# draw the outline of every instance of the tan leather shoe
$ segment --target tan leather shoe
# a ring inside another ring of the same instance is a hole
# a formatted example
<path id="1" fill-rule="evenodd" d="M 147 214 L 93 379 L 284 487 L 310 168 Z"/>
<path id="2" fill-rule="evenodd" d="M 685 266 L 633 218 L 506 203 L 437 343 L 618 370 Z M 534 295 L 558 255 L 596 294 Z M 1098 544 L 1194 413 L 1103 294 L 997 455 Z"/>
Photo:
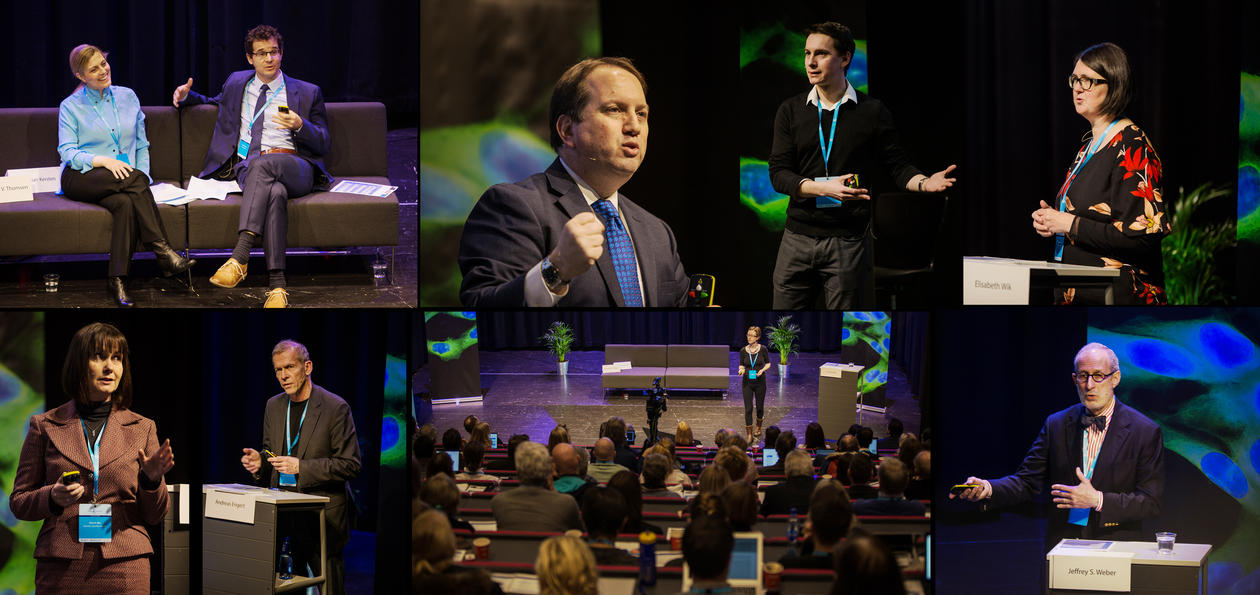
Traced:
<path id="1" fill-rule="evenodd" d="M 216 272 L 209 280 L 214 285 L 225 288 L 233 288 L 242 280 L 246 277 L 247 266 L 239 263 L 233 258 L 229 258 Z"/>
<path id="2" fill-rule="evenodd" d="M 288 304 L 288 295 L 286 289 L 282 288 L 276 288 L 266 292 L 266 300 L 263 308 L 287 308 Z"/>

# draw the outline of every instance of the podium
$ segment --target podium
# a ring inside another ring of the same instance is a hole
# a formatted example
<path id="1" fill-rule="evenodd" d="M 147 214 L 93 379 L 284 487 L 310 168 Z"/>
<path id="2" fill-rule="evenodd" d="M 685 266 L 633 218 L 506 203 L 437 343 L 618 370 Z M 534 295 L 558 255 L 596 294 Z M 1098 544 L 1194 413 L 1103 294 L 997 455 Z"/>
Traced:
<path id="1" fill-rule="evenodd" d="M 303 591 L 307 587 L 324 583 L 327 564 L 327 551 L 325 529 L 325 507 L 330 499 L 326 497 L 237 484 L 203 484 L 203 593 L 261 594 Z M 319 547 L 319 575 L 311 578 L 296 574 L 290 579 L 282 580 L 276 571 L 281 549 L 280 520 L 284 516 L 295 517 L 298 522 L 318 523 Z"/>
<path id="2" fill-rule="evenodd" d="M 193 488 L 188 484 L 167 484 L 169 502 L 161 530 L 161 557 L 155 557 L 154 577 L 150 584 L 161 585 L 160 592 L 165 593 L 191 593 L 190 570 L 190 552 L 189 493 Z"/>
<path id="3" fill-rule="evenodd" d="M 1068 571 L 1082 576 L 1092 568 L 1104 566 L 1110 560 L 1124 558 L 1130 561 L 1129 593 L 1159 595 L 1174 593 L 1208 593 L 1206 565 L 1212 546 L 1207 544 L 1176 543 L 1172 555 L 1159 555 L 1156 542 L 1138 542 L 1114 541 L 1104 550 L 1070 548 L 1065 545 L 1071 542 L 1097 544 L 1109 543 L 1104 540 L 1072 540 L 1064 539 L 1046 555 L 1047 586 L 1046 593 L 1054 595 L 1099 593 L 1115 589 L 1062 588 L 1056 578 L 1069 578 Z M 1083 564 L 1063 564 L 1063 560 L 1083 561 Z M 1054 573 L 1057 565 L 1059 574 Z"/>
<path id="4" fill-rule="evenodd" d="M 856 421 L 858 377 L 862 369 L 861 365 L 833 363 L 828 362 L 819 367 L 818 412 L 818 421 L 826 431 L 834 433 L 850 427 Z"/>
<path id="5" fill-rule="evenodd" d="M 1088 287 L 1105 289 L 1105 304 L 1114 305 L 1115 285 L 1120 279 L 1120 269 L 1048 262 L 989 257 L 967 256 L 963 258 L 963 305 L 1028 305 L 1033 291 L 1046 291 L 1060 287 Z"/>

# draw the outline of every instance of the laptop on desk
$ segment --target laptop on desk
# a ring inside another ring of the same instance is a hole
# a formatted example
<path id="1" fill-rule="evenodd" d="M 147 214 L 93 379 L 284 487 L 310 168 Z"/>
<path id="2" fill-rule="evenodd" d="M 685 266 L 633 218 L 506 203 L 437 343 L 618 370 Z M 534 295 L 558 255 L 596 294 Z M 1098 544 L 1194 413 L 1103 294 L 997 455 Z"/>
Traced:
<path id="1" fill-rule="evenodd" d="M 734 541 L 727 579 L 736 594 L 745 593 L 760 595 L 764 594 L 762 571 L 763 567 L 763 534 L 759 532 L 734 532 Z M 688 564 L 684 563 L 683 570 L 682 591 L 689 591 L 693 585 Z"/>

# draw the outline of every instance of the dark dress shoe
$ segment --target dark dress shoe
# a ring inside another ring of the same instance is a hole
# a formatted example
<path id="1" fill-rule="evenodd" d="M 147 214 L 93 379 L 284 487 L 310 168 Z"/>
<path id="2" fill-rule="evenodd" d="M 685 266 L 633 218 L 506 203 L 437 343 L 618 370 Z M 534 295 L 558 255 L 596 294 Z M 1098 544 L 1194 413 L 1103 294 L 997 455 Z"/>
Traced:
<path id="1" fill-rule="evenodd" d="M 195 259 L 188 259 L 181 255 L 168 245 L 166 241 L 158 241 L 149 245 L 149 247 L 156 257 L 157 263 L 163 274 L 163 276 L 168 277 L 184 273 L 196 263 Z"/>
<path id="2" fill-rule="evenodd" d="M 107 279 L 107 290 L 111 297 L 119 307 L 132 307 L 134 304 L 127 294 L 125 286 L 125 279 L 121 277 L 112 276 Z"/>

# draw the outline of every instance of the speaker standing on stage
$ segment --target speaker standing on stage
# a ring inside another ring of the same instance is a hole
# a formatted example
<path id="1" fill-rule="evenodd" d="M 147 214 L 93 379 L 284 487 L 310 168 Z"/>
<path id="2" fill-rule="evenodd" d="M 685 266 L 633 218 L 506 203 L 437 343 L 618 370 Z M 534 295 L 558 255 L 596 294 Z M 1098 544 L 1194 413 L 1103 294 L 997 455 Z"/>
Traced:
<path id="1" fill-rule="evenodd" d="M 147 527 L 161 525 L 169 500 L 163 475 L 175 465 L 169 439 L 159 445 L 154 422 L 129 410 L 132 388 L 128 340 L 110 324 L 94 323 L 80 329 L 71 340 L 61 376 L 62 389 L 72 400 L 46 413 L 31 417 L 8 505 L 17 519 L 43 522 L 34 548 L 36 593 L 118 593 L 148 595 L 152 547 Z M 66 472 L 76 472 L 78 477 L 62 479 Z"/>
<path id="2" fill-rule="evenodd" d="M 780 244 L 773 277 L 773 309 L 812 309 L 821 294 L 828 310 L 857 307 L 872 270 L 869 190 L 851 185 L 855 173 L 866 179 L 880 167 L 888 172 L 898 186 L 913 192 L 940 192 L 950 187 L 956 179 L 947 177 L 956 166 L 952 165 L 928 177 L 911 165 L 898 141 L 890 112 L 883 103 L 853 88 L 845 77 L 856 47 L 852 32 L 843 25 L 828 21 L 805 29 L 804 67 L 813 89 L 785 100 L 778 109 L 768 167 L 773 189 L 789 197 L 784 234 Z"/>
<path id="3" fill-rule="evenodd" d="M 761 435 L 764 415 L 764 403 L 766 388 L 765 374 L 771 367 L 769 351 L 758 342 L 761 337 L 761 329 L 757 326 L 749 326 L 746 336 L 748 344 L 739 351 L 740 362 L 739 373 L 742 379 L 742 387 L 745 410 L 745 422 L 749 443 Z M 756 422 L 755 433 L 752 417 L 754 396 L 756 404 Z"/>
<path id="4" fill-rule="evenodd" d="M 158 265 L 165 276 L 186 272 L 194 263 L 171 248 L 151 191 L 149 146 L 139 99 L 131 89 L 114 85 L 106 54 L 95 46 L 84 44 L 73 49 L 69 58 L 72 72 L 82 84 L 59 105 L 58 150 L 62 164 L 61 187 L 66 197 L 75 201 L 97 204 L 109 210 L 112 218 L 109 271 L 107 290 L 118 306 L 128 307 L 133 304 L 125 289 L 131 257 L 138 240 L 154 253 Z"/>
<path id="5" fill-rule="evenodd" d="M 1078 152 L 1053 205 L 1043 200 L 1032 214 L 1034 230 L 1043 237 L 1054 237 L 1054 260 L 1058 262 L 1122 269 L 1121 280 L 1128 291 L 1116 291 L 1116 304 L 1166 304 L 1160 242 L 1171 230 L 1162 199 L 1160 159 L 1143 131 L 1123 115 L 1133 93 L 1129 62 L 1123 49 L 1111 43 L 1101 43 L 1078 53 L 1073 72 L 1068 79 L 1076 112 L 1091 123 L 1088 141 Z M 1103 304 L 1103 289 L 1070 288 L 1056 291 L 1055 300 L 1060 303 Z"/>

